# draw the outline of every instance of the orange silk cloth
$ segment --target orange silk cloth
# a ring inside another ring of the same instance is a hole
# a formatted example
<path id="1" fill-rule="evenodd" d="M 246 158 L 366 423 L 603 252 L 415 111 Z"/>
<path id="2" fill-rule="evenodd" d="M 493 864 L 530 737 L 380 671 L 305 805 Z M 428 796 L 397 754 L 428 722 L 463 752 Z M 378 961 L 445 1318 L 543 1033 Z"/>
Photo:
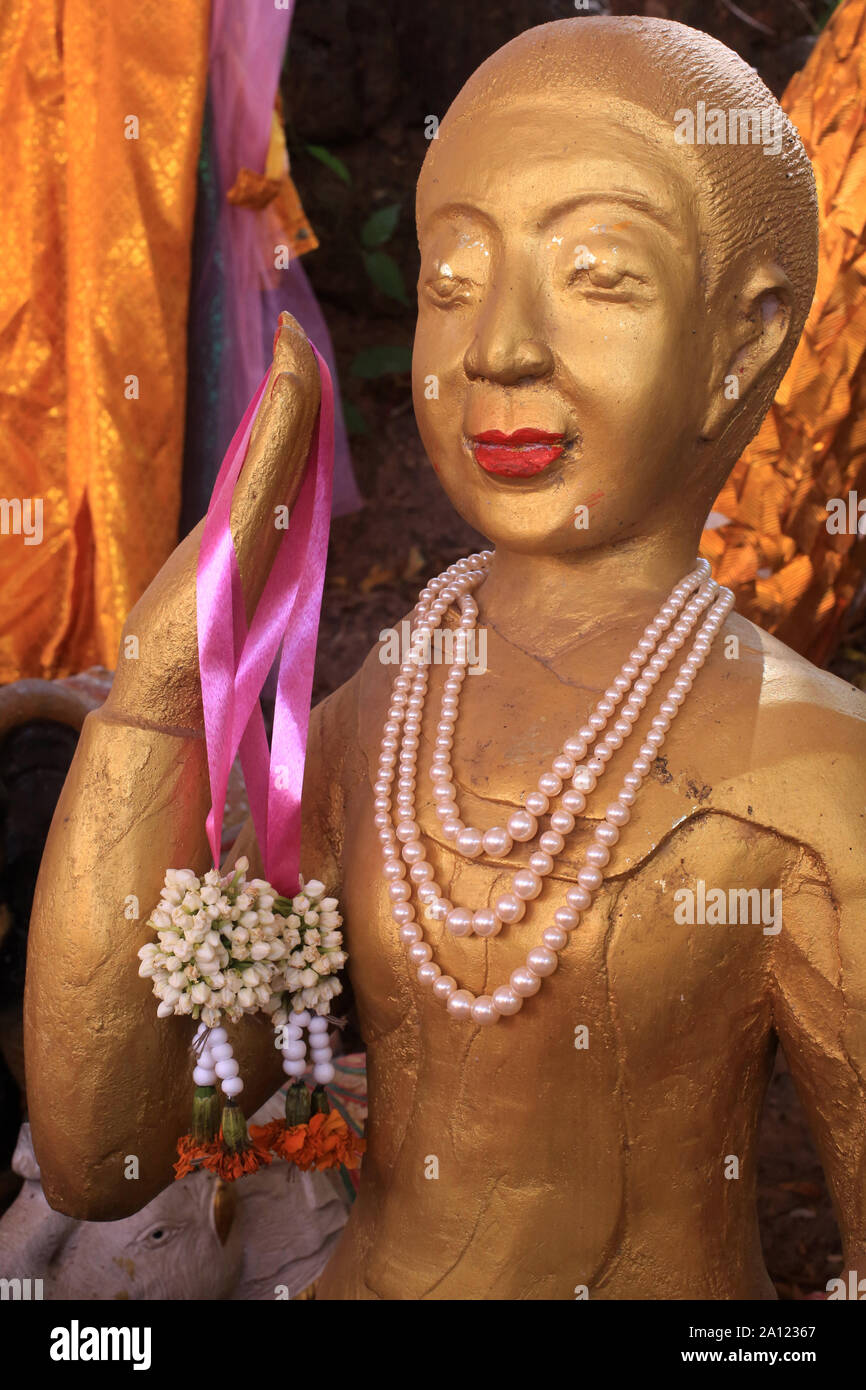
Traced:
<path id="1" fill-rule="evenodd" d="M 0 682 L 27 676 L 59 677 L 98 664 L 113 667 L 125 616 L 177 542 L 184 423 L 187 303 L 196 178 L 207 70 L 209 6 L 152 0 L 95 5 L 89 0 L 4 0 L 0 12 L 0 104 L 3 156 L 0 173 L 0 468 L 0 510 Z"/>
<path id="2" fill-rule="evenodd" d="M 830 657 L 840 634 L 841 620 L 863 572 L 864 547 L 855 534 L 828 534 L 826 502 L 855 493 L 866 500 L 866 0 L 848 0 L 834 14 L 803 71 L 793 78 L 781 100 L 812 161 L 817 185 L 820 226 L 819 270 L 816 292 L 803 336 L 761 429 L 743 455 L 713 509 L 731 519 L 731 524 L 703 532 L 701 552 L 711 561 L 716 578 L 736 591 L 738 610 L 820 664 Z"/>

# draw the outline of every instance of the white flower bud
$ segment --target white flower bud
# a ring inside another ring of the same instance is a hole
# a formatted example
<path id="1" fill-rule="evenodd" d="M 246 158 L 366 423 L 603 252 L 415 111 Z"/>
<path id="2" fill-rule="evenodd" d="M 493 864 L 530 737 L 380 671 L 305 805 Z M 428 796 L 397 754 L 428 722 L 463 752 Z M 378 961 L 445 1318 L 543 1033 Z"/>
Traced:
<path id="1" fill-rule="evenodd" d="M 302 917 L 311 906 L 310 901 L 305 895 L 299 894 L 293 899 L 292 903 L 294 911 Z"/>
<path id="2" fill-rule="evenodd" d="M 255 944 L 251 949 L 251 958 L 255 961 L 265 960 L 270 954 L 271 948 L 268 943 L 260 941 Z"/>
<path id="3" fill-rule="evenodd" d="M 317 880 L 313 879 L 308 881 L 304 886 L 304 890 L 307 897 L 311 899 L 318 899 L 324 894 L 324 884 Z"/>
<path id="4" fill-rule="evenodd" d="M 252 989 L 245 987 L 237 993 L 237 1003 L 244 1008 L 250 1008 L 256 1003 L 255 995 Z"/>

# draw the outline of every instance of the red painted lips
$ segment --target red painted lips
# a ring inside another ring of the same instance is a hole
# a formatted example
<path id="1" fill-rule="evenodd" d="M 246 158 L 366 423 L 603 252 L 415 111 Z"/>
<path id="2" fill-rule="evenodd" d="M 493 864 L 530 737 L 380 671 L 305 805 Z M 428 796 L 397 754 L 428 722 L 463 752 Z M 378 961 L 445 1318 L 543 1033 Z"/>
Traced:
<path id="1" fill-rule="evenodd" d="M 505 477 L 530 477 L 539 473 L 557 458 L 563 451 L 564 435 L 525 426 L 509 434 L 496 430 L 485 431 L 473 437 L 471 443 L 476 461 L 486 472 Z"/>

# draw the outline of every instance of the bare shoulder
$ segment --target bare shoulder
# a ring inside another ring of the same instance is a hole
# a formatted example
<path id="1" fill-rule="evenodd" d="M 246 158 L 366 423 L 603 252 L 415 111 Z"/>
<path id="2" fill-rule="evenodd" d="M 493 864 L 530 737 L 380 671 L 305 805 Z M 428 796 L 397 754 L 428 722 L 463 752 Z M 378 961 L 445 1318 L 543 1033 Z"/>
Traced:
<path id="1" fill-rule="evenodd" d="M 707 690 L 720 731 L 715 771 L 725 807 L 818 850 L 825 859 L 834 859 L 843 839 L 847 850 L 864 839 L 864 785 L 866 781 L 866 694 L 823 670 L 744 618 L 732 613 L 711 658 L 715 681 Z"/>
<path id="2" fill-rule="evenodd" d="M 823 732 L 821 748 L 836 745 L 840 753 L 866 747 L 866 694 L 813 663 L 749 621 L 734 614 L 728 630 L 739 638 L 742 661 L 730 663 L 734 670 L 750 685 L 758 675 L 760 682 L 759 699 L 760 711 L 793 733 L 807 727 L 812 735 L 819 723 Z M 808 753 L 812 739 L 803 750 Z"/>

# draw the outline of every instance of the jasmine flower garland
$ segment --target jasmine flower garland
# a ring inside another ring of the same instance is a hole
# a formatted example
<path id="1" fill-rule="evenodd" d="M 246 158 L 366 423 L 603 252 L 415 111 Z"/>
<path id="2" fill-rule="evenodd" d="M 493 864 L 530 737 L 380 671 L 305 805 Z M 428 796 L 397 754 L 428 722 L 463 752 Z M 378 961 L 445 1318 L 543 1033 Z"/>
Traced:
<path id="1" fill-rule="evenodd" d="M 256 1170 L 276 1153 L 304 1166 L 330 1166 L 336 1153 L 357 1163 L 361 1149 L 341 1134 L 345 1123 L 336 1115 L 322 1134 L 330 1136 L 330 1152 L 306 1138 L 307 1119 L 330 1112 L 323 1087 L 334 1078 L 328 1034 L 330 1003 L 343 989 L 338 973 L 346 961 L 337 898 L 327 896 L 320 880 L 300 881 L 300 891 L 291 899 L 280 895 L 263 879 L 246 879 L 249 861 L 240 857 L 228 876 L 211 869 L 201 880 L 191 869 L 167 869 L 159 903 L 148 921 L 158 939 L 139 948 L 139 975 L 152 980 L 160 1017 L 189 1015 L 201 1023 L 193 1041 L 195 1095 L 190 1133 L 178 1140 L 177 1178 L 203 1165 L 230 1179 Z M 249 1134 L 236 1099 L 244 1087 L 223 1020 L 236 1025 L 244 1015 L 262 1012 L 271 1018 L 286 1074 L 294 1079 L 286 1121 Z M 300 1079 L 307 1069 L 304 1029 L 309 1036 L 315 1086 L 312 1101 L 299 1106 L 299 1091 L 309 1094 Z M 226 1098 L 220 1118 L 216 1086 L 217 1079 Z"/>

